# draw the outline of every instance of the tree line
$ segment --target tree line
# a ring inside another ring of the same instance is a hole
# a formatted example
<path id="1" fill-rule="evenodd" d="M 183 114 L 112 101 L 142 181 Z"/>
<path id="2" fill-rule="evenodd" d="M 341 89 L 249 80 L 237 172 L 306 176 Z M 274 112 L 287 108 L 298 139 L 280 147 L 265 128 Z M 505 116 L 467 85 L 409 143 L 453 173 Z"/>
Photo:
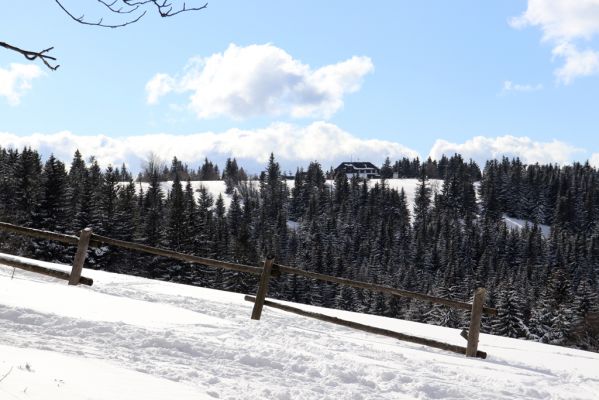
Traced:
<path id="1" fill-rule="evenodd" d="M 175 158 L 168 171 L 171 182 L 164 183 L 164 167 L 150 161 L 143 172 L 147 182 L 141 186 L 124 167 L 101 169 L 93 158 L 86 162 L 77 151 L 69 167 L 51 155 L 44 163 L 37 151 L 26 148 L 21 151 L 0 148 L 0 220 L 70 234 L 88 226 L 102 235 L 233 262 L 256 265 L 268 254 L 273 254 L 278 262 L 321 273 L 382 284 L 468 302 L 477 286 L 487 287 L 489 305 L 501 309 L 498 318 L 483 318 L 483 332 L 599 351 L 598 313 L 599 231 L 599 189 L 595 183 L 599 172 L 587 164 L 558 165 L 525 165 L 518 159 L 489 160 L 482 171 L 457 154 L 440 162 L 403 162 L 382 164 L 417 166 L 417 186 L 413 200 L 384 179 L 374 184 L 337 175 L 331 183 L 317 161 L 297 171 L 293 184 L 286 183 L 273 154 L 265 168 L 254 180 L 247 180 L 233 159 L 222 168 L 228 193 L 214 198 L 206 188 L 194 189 L 188 169 Z M 281 299 L 405 319 L 458 328 L 468 326 L 468 313 L 445 307 L 286 275 L 274 280 L 268 295 Z M 187 265 L 171 260 L 105 247 L 90 252 L 89 262 L 93 268 L 245 293 L 256 291 L 257 278 L 243 273 Z M 75 252 L 53 242 L 26 239 L 2 234 L 2 250 L 50 261 L 69 262 Z M 505 215 L 530 221 L 521 229 L 512 229 L 505 224 Z M 433 190 L 431 178 L 443 180 L 439 190 Z M 543 235 L 543 225 L 551 225 L 550 235 Z"/>

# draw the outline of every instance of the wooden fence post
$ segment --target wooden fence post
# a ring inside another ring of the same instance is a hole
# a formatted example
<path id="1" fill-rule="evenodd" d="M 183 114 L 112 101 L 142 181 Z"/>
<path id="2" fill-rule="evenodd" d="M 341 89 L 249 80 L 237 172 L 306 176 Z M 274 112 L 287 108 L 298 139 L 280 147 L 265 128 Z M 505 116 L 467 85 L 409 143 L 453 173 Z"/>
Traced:
<path id="1" fill-rule="evenodd" d="M 274 263 L 274 256 L 270 255 L 265 259 L 263 270 L 260 279 L 259 287 L 256 295 L 256 299 L 254 305 L 251 317 L 251 319 L 256 320 L 260 320 L 261 315 L 264 304 L 265 299 L 268 289 L 269 280 L 271 275 L 273 263 Z"/>
<path id="2" fill-rule="evenodd" d="M 486 294 L 486 289 L 482 288 L 476 288 L 472 306 L 470 326 L 468 333 L 468 341 L 466 351 L 466 357 L 476 357 L 477 350 L 481 325 L 481 320 L 482 312 Z"/>
<path id="3" fill-rule="evenodd" d="M 78 245 L 76 254 L 73 263 L 73 265 L 69 280 L 69 285 L 78 285 L 81 277 L 82 270 L 87 254 L 87 252 L 92 232 L 91 228 L 84 228 L 80 233 Z"/>

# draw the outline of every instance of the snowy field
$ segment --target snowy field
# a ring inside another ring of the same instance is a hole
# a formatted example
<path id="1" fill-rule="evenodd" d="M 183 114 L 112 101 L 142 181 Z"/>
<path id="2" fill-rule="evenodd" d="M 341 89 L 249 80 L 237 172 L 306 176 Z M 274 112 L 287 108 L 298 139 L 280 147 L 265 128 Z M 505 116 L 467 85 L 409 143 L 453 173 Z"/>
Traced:
<path id="1" fill-rule="evenodd" d="M 515 218 L 504 215 L 503 218 L 508 228 L 515 229 L 524 229 L 527 224 L 530 228 L 534 224 L 530 221 Z M 543 237 L 548 238 L 551 232 L 551 227 L 547 225 L 539 224 L 539 228 Z"/>
<path id="2" fill-rule="evenodd" d="M 199 198 L 198 188 L 204 187 L 212 196 L 215 202 L 219 195 L 222 195 L 224 201 L 225 207 L 229 207 L 231 200 L 231 196 L 225 194 L 225 188 L 226 190 L 225 182 L 221 180 L 222 181 L 190 181 L 191 185 L 194 191 L 196 200 Z M 173 181 L 160 182 L 161 189 L 165 194 L 169 193 L 172 187 Z M 146 193 L 149 187 L 149 183 L 145 182 L 140 183 L 135 183 L 137 193 L 139 194 L 141 188 Z M 186 183 L 184 180 L 182 183 L 183 190 L 185 191 Z"/>
<path id="3" fill-rule="evenodd" d="M 260 321 L 249 320 L 252 305 L 243 300 L 243 295 L 84 269 L 84 275 L 94 279 L 94 287 L 68 287 L 65 282 L 21 271 L 0 265 L 0 399 L 60 400 L 171 399 L 524 399 L 599 399 L 599 354 L 488 335 L 481 335 L 480 349 L 489 353 L 486 361 L 362 332 L 266 308 Z M 465 346 L 457 330 L 373 316 L 301 306 L 343 318 Z"/>
<path id="4" fill-rule="evenodd" d="M 199 196 L 197 192 L 199 188 L 204 187 L 213 197 L 215 201 L 219 195 L 222 195 L 226 207 L 230 206 L 231 196 L 225 193 L 226 187 L 224 181 L 190 181 L 191 185 L 194 191 L 197 200 Z M 418 179 L 387 179 L 386 184 L 390 187 L 399 191 L 403 188 L 405 192 L 409 209 L 413 209 L 414 198 L 418 184 Z M 429 184 L 433 192 L 442 189 L 443 180 L 429 180 Z M 173 182 L 171 181 L 161 182 L 161 188 L 165 194 L 170 192 Z M 376 183 L 380 184 L 381 179 L 372 179 L 368 181 L 369 187 L 373 187 Z M 294 180 L 285 180 L 290 191 L 294 186 Z M 145 193 L 148 189 L 150 183 L 142 182 L 141 187 Z M 258 181 L 250 181 L 258 189 L 259 185 Z M 332 180 L 327 180 L 327 184 L 332 186 L 335 182 Z M 140 187 L 140 183 L 135 184 L 138 194 Z M 183 189 L 185 189 L 186 182 L 182 182 Z"/>
<path id="5" fill-rule="evenodd" d="M 215 201 L 221 194 L 226 208 L 228 208 L 231 202 L 231 196 L 225 193 L 225 185 L 224 181 L 190 181 L 197 200 L 199 196 L 197 191 L 200 187 L 204 187 L 212 196 Z M 406 195 L 408 210 L 412 213 L 413 211 L 415 195 L 418 187 L 418 179 L 388 179 L 384 181 L 391 188 L 399 191 L 403 189 Z M 504 216 L 503 218 L 508 228 L 515 229 L 522 229 L 527 222 L 530 226 L 533 223 L 524 220 Z M 443 180 L 432 179 L 427 182 L 433 193 L 441 191 L 443 184 Z M 166 182 L 161 182 L 161 187 L 164 193 L 170 192 L 173 181 Z M 540 225 L 541 232 L 544 237 L 548 237 L 550 233 L 550 227 L 546 225 Z M 381 184 L 381 179 L 372 179 L 367 182 L 371 189 L 376 183 Z M 294 230 L 298 228 L 297 222 L 288 221 L 289 228 Z M 287 180 L 286 183 L 290 191 L 294 186 L 294 180 Z M 148 189 L 149 183 L 140 183 L 145 193 Z M 326 180 L 328 185 L 334 185 L 334 180 Z M 136 187 L 139 194 L 140 184 L 137 182 Z M 479 182 L 475 182 L 475 187 L 478 191 Z M 255 181 L 251 184 L 258 186 L 258 182 Z M 185 181 L 182 186 L 185 188 Z"/>

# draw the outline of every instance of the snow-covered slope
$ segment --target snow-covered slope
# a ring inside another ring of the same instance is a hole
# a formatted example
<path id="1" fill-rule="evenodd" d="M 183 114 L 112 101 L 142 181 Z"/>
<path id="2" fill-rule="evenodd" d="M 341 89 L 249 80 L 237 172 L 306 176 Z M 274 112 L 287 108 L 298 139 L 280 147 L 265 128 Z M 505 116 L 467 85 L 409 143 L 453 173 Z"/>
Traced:
<path id="1" fill-rule="evenodd" d="M 523 229 L 527 225 L 532 228 L 533 222 L 525 220 L 509 217 L 504 214 L 503 218 L 508 228 L 515 229 Z M 540 224 L 539 227 L 541 231 L 542 236 L 546 238 L 550 236 L 551 231 L 551 227 L 547 225 Z"/>
<path id="2" fill-rule="evenodd" d="M 489 354 L 486 360 L 476 359 L 349 329 L 265 308 L 261 321 L 250 321 L 251 304 L 244 301 L 243 295 L 84 269 L 84 275 L 94 278 L 94 287 L 68 287 L 65 282 L 17 270 L 0 265 L 0 399 L 35 399 L 52 400 L 89 399 L 104 400 L 127 399 L 391 399 L 596 399 L 599 392 L 599 354 L 488 335 L 481 335 L 480 348 Z M 335 310 L 317 309 L 327 314 L 465 346 L 458 330 Z"/>
<path id="3" fill-rule="evenodd" d="M 213 196 L 214 200 L 220 195 L 222 195 L 226 207 L 228 207 L 231 201 L 231 196 L 225 193 L 226 187 L 224 181 L 191 181 L 191 185 L 195 193 L 197 199 L 198 195 L 197 191 L 200 187 L 204 187 Z M 387 179 L 385 181 L 388 186 L 399 191 L 403 188 L 405 192 L 408 204 L 408 208 L 412 211 L 414 198 L 418 184 L 418 179 Z M 433 179 L 428 181 L 430 186 L 433 191 L 441 190 L 443 181 Z M 164 193 L 170 192 L 172 185 L 172 181 L 161 182 L 161 187 Z M 136 183 L 136 188 L 139 194 L 140 187 L 146 192 L 150 184 L 144 182 L 140 184 Z M 369 187 L 373 187 L 376 183 L 381 184 L 381 179 L 372 179 L 368 181 Z M 290 190 L 294 187 L 294 180 L 286 180 L 286 184 Z M 334 185 L 334 180 L 327 180 L 328 185 Z M 252 182 L 257 189 L 258 182 Z M 182 184 L 184 188 L 186 184 L 184 181 Z"/>
<path id="4" fill-rule="evenodd" d="M 225 193 L 226 187 L 224 181 L 192 181 L 191 184 L 197 199 L 199 196 L 197 191 L 200 187 L 204 187 L 213 196 L 214 200 L 221 194 L 224 201 L 225 207 L 229 207 L 231 200 L 231 196 Z M 384 181 L 391 188 L 399 191 L 403 189 L 405 193 L 409 210 L 413 211 L 414 200 L 418 185 L 418 179 L 388 179 Z M 526 223 L 532 226 L 532 222 L 504 216 L 504 220 L 507 226 L 512 229 L 522 229 Z M 433 193 L 441 190 L 443 185 L 443 180 L 433 179 L 429 179 L 428 184 Z M 165 194 L 171 190 L 172 185 L 172 181 L 161 182 L 161 187 Z M 550 233 L 550 227 L 546 225 L 540 225 L 541 230 L 544 237 L 548 237 Z M 381 184 L 381 179 L 372 179 L 367 182 L 371 189 L 376 184 Z M 287 180 L 286 183 L 290 190 L 294 187 L 294 180 Z M 141 188 L 146 192 L 148 188 L 149 183 L 141 183 Z M 334 185 L 334 180 L 327 180 L 328 185 Z M 474 184 L 478 192 L 479 181 Z M 138 193 L 140 186 L 139 182 L 136 186 Z M 296 229 L 296 226 L 290 226 L 291 229 Z M 252 184 L 254 184 L 258 187 L 257 181 Z"/>
<path id="5" fill-rule="evenodd" d="M 192 181 L 190 182 L 195 194 L 196 200 L 199 196 L 197 190 L 203 187 L 210 193 L 215 201 L 219 195 L 222 195 L 224 201 L 225 207 L 229 207 L 231 200 L 231 196 L 225 194 L 226 187 L 225 182 L 221 180 L 217 181 Z M 163 193 L 169 193 L 172 187 L 173 181 L 167 181 L 159 183 Z M 141 187 L 145 194 L 149 187 L 149 183 L 145 182 L 137 183 L 135 185 L 138 195 Z M 182 182 L 183 189 L 185 189 L 186 182 Z"/>

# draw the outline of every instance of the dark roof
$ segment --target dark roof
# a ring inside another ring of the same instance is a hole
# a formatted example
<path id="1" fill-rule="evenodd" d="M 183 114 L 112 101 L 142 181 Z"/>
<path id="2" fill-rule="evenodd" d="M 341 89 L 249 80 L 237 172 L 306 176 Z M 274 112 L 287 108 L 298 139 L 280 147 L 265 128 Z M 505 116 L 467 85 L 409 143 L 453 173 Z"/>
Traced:
<path id="1" fill-rule="evenodd" d="M 373 169 L 377 171 L 380 169 L 370 162 L 343 162 L 335 169 L 336 171 L 343 170 L 347 170 L 364 169 L 368 168 L 369 169 Z"/>

